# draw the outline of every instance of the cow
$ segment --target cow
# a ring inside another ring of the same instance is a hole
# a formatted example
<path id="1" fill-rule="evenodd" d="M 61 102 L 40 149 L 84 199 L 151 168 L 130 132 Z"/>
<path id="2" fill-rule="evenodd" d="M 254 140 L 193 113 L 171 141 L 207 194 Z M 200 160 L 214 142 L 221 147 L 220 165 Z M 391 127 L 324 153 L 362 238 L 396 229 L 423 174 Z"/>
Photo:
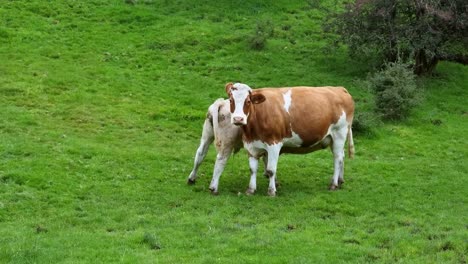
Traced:
<path id="1" fill-rule="evenodd" d="M 209 188 L 214 195 L 218 194 L 218 185 L 220 176 L 222 173 L 231 154 L 239 151 L 242 147 L 241 132 L 241 128 L 233 124 L 231 124 L 230 119 L 229 100 L 225 99 L 219 98 L 209 107 L 203 127 L 203 130 L 199 146 L 196 152 L 194 160 L 194 166 L 188 178 L 187 183 L 191 185 L 195 183 L 197 176 L 197 172 L 200 165 L 203 161 L 208 151 L 210 145 L 215 139 L 215 144 L 217 155 L 211 183 Z"/>
<path id="2" fill-rule="evenodd" d="M 268 196 L 276 196 L 276 188 L 275 183 L 278 159 L 281 153 L 290 153 L 303 154 L 330 147 L 333 153 L 334 161 L 334 172 L 329 190 L 339 189 L 344 181 L 344 149 L 346 140 L 348 139 L 348 155 L 351 159 L 354 154 L 354 146 L 351 127 L 354 113 L 354 101 L 346 89 L 342 87 L 308 87 L 302 86 L 296 87 L 251 89 L 248 85 L 241 83 L 227 83 L 225 87 L 230 102 L 231 124 L 241 127 L 243 144 L 249 155 L 249 163 L 251 174 L 247 194 L 254 194 L 256 190 L 256 176 L 259 158 L 266 155 L 267 163 L 266 173 L 269 178 Z"/>

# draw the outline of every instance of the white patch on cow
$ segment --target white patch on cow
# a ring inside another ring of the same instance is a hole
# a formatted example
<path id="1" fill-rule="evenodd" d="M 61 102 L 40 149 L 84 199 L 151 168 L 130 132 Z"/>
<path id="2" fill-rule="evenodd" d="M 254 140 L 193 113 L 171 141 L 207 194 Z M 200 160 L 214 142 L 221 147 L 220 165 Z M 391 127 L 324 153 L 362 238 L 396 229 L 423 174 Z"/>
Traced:
<path id="1" fill-rule="evenodd" d="M 242 124 L 245 125 L 247 124 L 247 120 L 248 116 L 243 111 L 244 104 L 246 99 L 249 95 L 249 94 L 252 89 L 247 85 L 239 83 L 234 83 L 232 91 L 231 89 L 232 98 L 234 101 L 235 108 L 234 111 L 231 116 L 231 123 L 236 123 L 236 119 L 238 119 L 242 120 Z"/>
<path id="2" fill-rule="evenodd" d="M 302 145 L 303 141 L 298 134 L 293 131 L 292 132 L 292 136 L 289 138 L 284 138 L 283 141 L 283 145 L 287 147 L 299 147 Z"/>
<path id="3" fill-rule="evenodd" d="M 345 111 L 342 111 L 342 114 L 339 119 L 334 125 L 333 123 L 333 129 L 340 129 L 344 127 L 347 127 L 348 125 L 348 123 L 346 117 L 347 117 Z"/>
<path id="4" fill-rule="evenodd" d="M 267 144 L 259 140 L 256 140 L 249 143 L 244 142 L 244 147 L 249 153 L 251 155 L 256 158 L 259 158 L 265 151 Z"/>
<path id="5" fill-rule="evenodd" d="M 245 84 L 241 83 L 237 83 L 233 84 L 233 87 L 238 90 L 245 90 L 249 91 L 252 90 L 251 87 Z"/>
<path id="6" fill-rule="evenodd" d="M 284 108 L 287 113 L 289 113 L 289 109 L 291 105 L 292 98 L 291 97 L 291 90 L 290 88 L 287 92 L 283 93 L 284 104 Z"/>
<path id="7" fill-rule="evenodd" d="M 328 136 L 333 134 L 332 133 L 332 132 L 343 128 L 343 127 L 347 127 L 348 124 L 346 118 L 346 114 L 343 110 L 342 113 L 342 114 L 336 123 L 330 125 L 326 134 L 323 138 L 322 140 Z M 314 145 L 316 145 L 315 143 Z"/>

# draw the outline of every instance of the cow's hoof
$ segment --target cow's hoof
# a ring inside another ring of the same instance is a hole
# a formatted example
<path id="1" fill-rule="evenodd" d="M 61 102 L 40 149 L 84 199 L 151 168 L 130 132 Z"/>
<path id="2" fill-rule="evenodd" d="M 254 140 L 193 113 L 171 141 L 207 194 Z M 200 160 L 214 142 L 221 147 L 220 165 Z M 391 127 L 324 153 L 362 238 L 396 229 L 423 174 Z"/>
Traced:
<path id="1" fill-rule="evenodd" d="M 194 185 L 196 181 L 194 180 L 196 179 L 192 179 L 190 177 L 187 181 L 187 184 L 190 185 Z"/>
<path id="2" fill-rule="evenodd" d="M 250 196 L 250 195 L 254 195 L 255 193 L 255 189 L 249 188 L 248 188 L 245 193 Z"/>
<path id="3" fill-rule="evenodd" d="M 273 197 L 277 196 L 276 195 L 276 190 L 275 190 L 271 188 L 269 188 L 268 191 L 268 196 Z"/>
<path id="4" fill-rule="evenodd" d="M 217 189 L 213 187 L 210 187 L 209 190 L 210 190 L 212 195 L 218 195 L 219 193 Z"/>
<path id="5" fill-rule="evenodd" d="M 331 184 L 329 188 L 330 191 L 334 191 L 338 189 L 339 187 L 337 185 Z"/>

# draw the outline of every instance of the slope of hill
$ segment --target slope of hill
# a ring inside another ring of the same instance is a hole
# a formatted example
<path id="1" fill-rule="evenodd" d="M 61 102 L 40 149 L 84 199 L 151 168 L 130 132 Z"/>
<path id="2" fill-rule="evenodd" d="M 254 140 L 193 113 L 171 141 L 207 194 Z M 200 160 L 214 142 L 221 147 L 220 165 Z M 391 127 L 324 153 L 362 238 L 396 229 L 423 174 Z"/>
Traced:
<path id="1" fill-rule="evenodd" d="M 245 151 L 235 155 L 230 161 L 221 179 L 219 196 L 211 196 L 208 189 L 214 158 L 213 148 L 200 172 L 201 177 L 195 186 L 186 185 L 207 107 L 217 98 L 224 97 L 224 83 L 240 80 L 252 86 L 338 85 L 347 87 L 362 108 L 368 107 L 373 98 L 360 81 L 366 76 L 366 66 L 349 60 L 343 50 L 329 49 L 320 28 L 321 11 L 311 8 L 313 1 L 205 1 L 109 1 L 59 1 L 21 0 L 0 2 L 0 200 L 0 263 L 83 263 L 108 262 L 143 263 L 261 262 L 276 263 L 379 262 L 466 263 L 467 217 L 467 98 L 468 70 L 463 66 L 441 62 L 436 77 L 424 80 L 425 100 L 408 121 L 400 124 L 387 124 L 377 128 L 373 137 L 356 136 L 356 159 L 346 161 L 346 184 L 341 191 L 329 192 L 327 188 L 332 171 L 332 158 L 329 150 L 302 156 L 284 156 L 280 158 L 278 175 L 282 183 L 276 198 L 266 197 L 267 181 L 259 178 L 257 195 L 250 197 L 243 195 L 248 183 L 248 166 Z M 262 51 L 249 49 L 249 40 L 258 24 L 265 24 L 273 32 Z"/>

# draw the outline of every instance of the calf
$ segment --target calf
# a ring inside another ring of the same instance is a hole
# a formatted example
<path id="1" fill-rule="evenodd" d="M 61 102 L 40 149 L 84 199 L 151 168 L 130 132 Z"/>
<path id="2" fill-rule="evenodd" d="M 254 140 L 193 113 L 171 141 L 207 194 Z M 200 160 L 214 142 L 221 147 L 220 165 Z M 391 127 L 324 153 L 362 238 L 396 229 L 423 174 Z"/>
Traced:
<path id="1" fill-rule="evenodd" d="M 232 124 L 230 120 L 229 101 L 221 98 L 215 101 L 208 109 L 207 116 L 204 122 L 202 135 L 200 145 L 197 150 L 194 161 L 194 166 L 188 178 L 188 184 L 194 184 L 196 180 L 198 168 L 203 161 L 208 151 L 210 145 L 214 139 L 217 152 L 217 156 L 213 173 L 210 189 L 213 194 L 218 194 L 218 187 L 219 179 L 231 154 L 238 151 L 242 147 L 241 132 L 241 128 Z"/>
<path id="2" fill-rule="evenodd" d="M 230 100 L 231 123 L 242 128 L 242 141 L 249 154 L 249 164 L 251 172 L 248 194 L 253 194 L 256 189 L 256 176 L 259 158 L 266 155 L 267 161 L 266 173 L 270 179 L 268 191 L 269 196 L 276 196 L 276 189 L 275 182 L 278 158 L 281 153 L 295 153 L 302 154 L 312 152 L 330 146 L 334 156 L 334 173 L 330 187 L 331 191 L 339 188 L 344 181 L 344 145 L 348 137 L 348 149 L 350 158 L 354 153 L 354 147 L 351 128 L 354 112 L 354 103 L 352 97 L 344 87 L 300 87 L 251 89 L 248 85 L 240 83 L 228 83 L 225 88 Z"/>

